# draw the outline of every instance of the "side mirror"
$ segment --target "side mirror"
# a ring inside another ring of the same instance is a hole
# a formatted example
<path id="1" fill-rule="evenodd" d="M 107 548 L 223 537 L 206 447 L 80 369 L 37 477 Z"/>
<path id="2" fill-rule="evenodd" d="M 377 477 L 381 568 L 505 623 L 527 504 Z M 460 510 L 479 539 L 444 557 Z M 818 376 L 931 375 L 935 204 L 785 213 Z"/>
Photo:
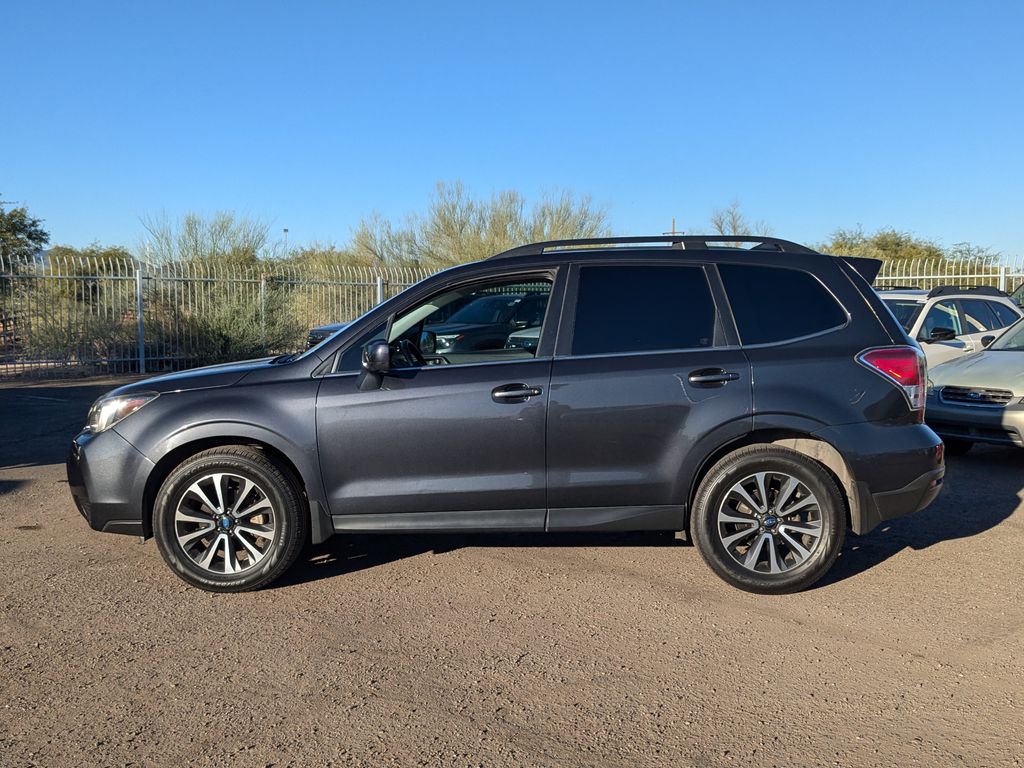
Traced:
<path id="1" fill-rule="evenodd" d="M 987 335 L 981 338 L 981 342 L 982 346 L 988 348 L 995 340 L 997 336 L 991 335 Z"/>
<path id="2" fill-rule="evenodd" d="M 383 373 L 390 369 L 390 347 L 386 341 L 380 340 L 376 340 L 368 343 L 363 349 L 362 366 L 367 372 L 374 373 Z"/>
<path id="3" fill-rule="evenodd" d="M 425 354 L 436 354 L 437 344 L 437 337 L 435 332 L 426 330 L 423 330 L 420 335 L 420 341 L 418 346 L 421 352 Z"/>
<path id="4" fill-rule="evenodd" d="M 940 327 L 935 327 L 932 331 L 930 336 L 926 339 L 926 343 L 932 343 L 948 341 L 952 341 L 956 339 L 956 333 L 952 328 Z"/>
<path id="5" fill-rule="evenodd" d="M 357 387 L 359 391 L 369 391 L 379 389 L 383 383 L 383 374 L 390 369 L 390 346 L 385 340 L 374 340 L 364 346 L 362 356 L 362 371 L 357 380 Z"/>

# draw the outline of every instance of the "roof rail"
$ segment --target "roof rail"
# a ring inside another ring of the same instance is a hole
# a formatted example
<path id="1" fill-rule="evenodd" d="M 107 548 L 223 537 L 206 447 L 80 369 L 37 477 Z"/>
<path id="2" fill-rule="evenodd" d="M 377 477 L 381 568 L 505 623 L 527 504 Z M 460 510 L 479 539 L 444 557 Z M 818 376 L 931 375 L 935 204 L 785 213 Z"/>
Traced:
<path id="1" fill-rule="evenodd" d="M 811 254 L 817 252 L 803 245 L 774 237 L 730 235 L 692 235 L 675 234 L 669 235 L 566 239 L 537 242 L 513 248 L 491 257 L 497 259 L 519 256 L 540 255 L 550 250 L 557 250 L 569 248 L 599 248 L 612 245 L 663 243 L 668 247 L 693 250 L 707 250 L 711 244 L 726 243 L 752 243 L 757 244 L 749 250 L 769 250 L 785 253 Z"/>
<path id="2" fill-rule="evenodd" d="M 941 296 L 960 294 L 970 294 L 992 296 L 1005 297 L 1009 295 L 1005 292 L 994 287 L 970 285 L 965 286 L 955 285 L 940 285 L 930 290 L 927 296 L 930 298 Z"/>

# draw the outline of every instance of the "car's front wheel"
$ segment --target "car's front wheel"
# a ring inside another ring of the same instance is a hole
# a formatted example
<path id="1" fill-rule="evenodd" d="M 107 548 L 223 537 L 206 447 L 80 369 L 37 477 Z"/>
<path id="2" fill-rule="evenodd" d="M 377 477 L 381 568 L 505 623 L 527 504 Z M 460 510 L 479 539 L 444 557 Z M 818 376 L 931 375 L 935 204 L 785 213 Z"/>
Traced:
<path id="1" fill-rule="evenodd" d="M 762 593 L 786 593 L 801 590 L 816 582 L 829 570 L 839 553 L 845 536 L 845 508 L 843 498 L 835 480 L 819 463 L 793 450 L 771 445 L 758 445 L 740 449 L 722 459 L 706 474 L 697 494 L 691 527 L 698 550 L 715 573 L 732 585 L 748 591 Z"/>
<path id="2" fill-rule="evenodd" d="M 233 592 L 257 589 L 274 581 L 295 562 L 307 537 L 308 519 L 301 494 L 293 480 L 279 467 L 258 450 L 245 446 L 223 446 L 201 452 L 187 459 L 170 474 L 161 487 L 154 506 L 154 534 L 163 559 L 179 577 L 191 584 L 207 591 Z"/>

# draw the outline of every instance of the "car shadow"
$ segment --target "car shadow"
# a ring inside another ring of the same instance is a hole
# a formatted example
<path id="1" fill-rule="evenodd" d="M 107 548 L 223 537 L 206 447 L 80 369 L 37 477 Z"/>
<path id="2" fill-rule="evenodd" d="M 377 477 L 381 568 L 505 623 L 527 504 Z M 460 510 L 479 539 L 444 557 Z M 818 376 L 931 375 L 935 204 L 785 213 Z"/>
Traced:
<path id="1" fill-rule="evenodd" d="M 26 480 L 16 479 L 0 479 L 0 495 L 2 495 L 13 492 L 26 483 Z"/>
<path id="2" fill-rule="evenodd" d="M 286 587 L 352 573 L 424 554 L 439 555 L 470 547 L 519 548 L 648 546 L 652 547 L 685 546 L 684 542 L 676 540 L 670 532 L 536 533 L 414 534 L 340 534 L 321 544 L 308 547 L 295 565 L 269 589 Z"/>
<path id="3" fill-rule="evenodd" d="M 865 536 L 848 536 L 839 558 L 831 570 L 814 588 L 820 588 L 855 576 L 874 567 L 907 548 L 918 551 L 946 541 L 976 536 L 995 527 L 1011 516 L 1022 502 L 1020 494 L 1024 486 L 1021 471 L 1024 466 L 1024 451 L 1014 448 L 976 446 L 967 456 L 948 458 L 944 487 L 937 499 L 923 511 L 884 523 Z"/>
<path id="4" fill-rule="evenodd" d="M 849 536 L 835 565 L 814 588 L 824 587 L 859 575 L 904 550 L 923 550 L 945 541 L 974 536 L 988 531 L 1010 517 L 1021 503 L 1023 450 L 977 447 L 968 456 L 949 458 L 944 489 L 934 503 L 924 511 L 884 523 L 865 536 Z M 387 535 L 361 534 L 340 534 L 322 544 L 309 547 L 293 568 L 273 586 L 282 587 L 338 576 L 424 554 L 443 554 L 467 547 L 621 547 L 626 546 L 669 547 L 689 546 L 666 532 L 538 533 L 406 534 Z"/>
<path id="5" fill-rule="evenodd" d="M 89 407 L 98 397 L 117 386 L 134 379 L 125 379 L 80 382 L 74 381 L 41 384 L 29 383 L 21 384 L 5 383 L 0 388 L 0 411 L 4 416 L 4 424 L 0 436 L 0 469 L 5 469 L 57 464 L 65 460 L 70 442 L 83 426 Z"/>

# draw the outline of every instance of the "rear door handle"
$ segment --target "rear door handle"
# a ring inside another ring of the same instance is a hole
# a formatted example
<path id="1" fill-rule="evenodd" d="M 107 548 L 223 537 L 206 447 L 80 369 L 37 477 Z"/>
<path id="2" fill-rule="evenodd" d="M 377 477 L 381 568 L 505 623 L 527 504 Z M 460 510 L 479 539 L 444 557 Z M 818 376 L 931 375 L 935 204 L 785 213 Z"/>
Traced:
<path id="1" fill-rule="evenodd" d="M 493 400 L 500 403 L 511 403 L 522 402 L 532 397 L 538 396 L 542 394 L 542 389 L 539 387 L 534 387 L 520 383 L 513 383 L 500 386 L 494 389 L 491 394 Z"/>
<path id="2" fill-rule="evenodd" d="M 691 384 L 700 385 L 723 385 L 728 382 L 738 380 L 740 377 L 738 373 L 729 371 L 719 368 L 707 368 L 691 372 L 687 379 Z"/>

